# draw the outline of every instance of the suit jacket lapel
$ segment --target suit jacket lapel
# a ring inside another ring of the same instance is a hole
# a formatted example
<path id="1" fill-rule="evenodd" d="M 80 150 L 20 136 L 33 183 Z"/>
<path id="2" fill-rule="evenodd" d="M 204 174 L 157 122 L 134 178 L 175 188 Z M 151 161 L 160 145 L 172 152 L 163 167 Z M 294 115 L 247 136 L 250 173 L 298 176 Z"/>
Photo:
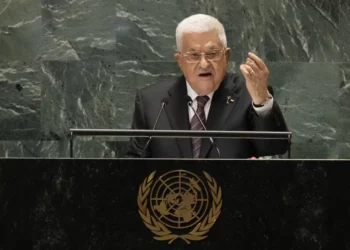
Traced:
<path id="1" fill-rule="evenodd" d="M 234 109 L 239 98 L 234 91 L 235 86 L 233 82 L 232 76 L 226 74 L 226 76 L 217 91 L 214 93 L 209 112 L 208 117 L 206 124 L 207 130 L 220 130 L 225 123 L 231 113 Z M 205 158 L 209 151 L 212 146 L 212 144 L 209 139 L 204 139 L 203 137 L 202 142 L 200 156 L 198 157 Z M 217 138 L 213 138 L 214 142 Z"/>
<path id="2" fill-rule="evenodd" d="M 168 92 L 169 96 L 168 104 L 165 108 L 165 110 L 171 126 L 173 130 L 189 130 L 190 126 L 188 114 L 188 107 L 186 101 L 187 92 L 185 79 L 182 75 Z M 187 158 L 192 158 L 193 156 L 192 152 L 191 139 L 189 138 L 176 138 L 177 144 L 182 154 L 182 157 Z"/>

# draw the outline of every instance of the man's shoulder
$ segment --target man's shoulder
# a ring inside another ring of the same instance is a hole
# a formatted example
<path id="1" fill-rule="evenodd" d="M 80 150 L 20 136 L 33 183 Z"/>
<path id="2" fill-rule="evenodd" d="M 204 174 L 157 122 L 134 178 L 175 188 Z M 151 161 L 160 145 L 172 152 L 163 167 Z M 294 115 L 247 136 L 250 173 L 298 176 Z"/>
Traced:
<path id="1" fill-rule="evenodd" d="M 171 77 L 159 80 L 156 82 L 152 84 L 141 89 L 140 88 L 140 93 L 144 96 L 163 96 L 167 95 L 168 91 L 180 80 L 181 80 L 182 76 L 174 76 L 176 77 Z"/>
<path id="2" fill-rule="evenodd" d="M 228 73 L 225 78 L 223 84 L 222 88 L 223 87 L 228 90 L 230 90 L 234 89 L 234 90 L 237 94 L 241 94 L 243 91 L 243 93 L 247 91 L 245 81 L 245 77 L 244 79 L 243 75 L 235 73 Z"/>
<path id="3" fill-rule="evenodd" d="M 240 88 L 245 88 L 245 79 L 243 75 L 242 74 L 232 73 L 230 74 L 228 74 L 231 80 L 230 83 L 234 85 L 237 88 L 242 89 Z"/>

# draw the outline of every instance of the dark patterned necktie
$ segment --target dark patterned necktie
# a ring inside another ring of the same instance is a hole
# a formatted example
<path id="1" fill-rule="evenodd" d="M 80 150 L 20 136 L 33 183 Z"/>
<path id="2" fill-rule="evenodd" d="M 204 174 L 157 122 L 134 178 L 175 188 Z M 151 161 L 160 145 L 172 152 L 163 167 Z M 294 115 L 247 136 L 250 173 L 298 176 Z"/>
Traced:
<path id="1" fill-rule="evenodd" d="M 205 104 L 208 102 L 209 98 L 208 96 L 197 96 L 196 101 L 197 99 L 197 108 L 196 112 L 198 116 L 194 114 L 191 120 L 191 130 L 204 130 L 204 129 L 198 117 L 199 117 L 204 125 L 206 122 L 205 114 L 204 109 Z M 199 156 L 201 144 L 201 138 L 192 138 L 192 142 L 193 156 L 194 158 L 198 158 Z"/>

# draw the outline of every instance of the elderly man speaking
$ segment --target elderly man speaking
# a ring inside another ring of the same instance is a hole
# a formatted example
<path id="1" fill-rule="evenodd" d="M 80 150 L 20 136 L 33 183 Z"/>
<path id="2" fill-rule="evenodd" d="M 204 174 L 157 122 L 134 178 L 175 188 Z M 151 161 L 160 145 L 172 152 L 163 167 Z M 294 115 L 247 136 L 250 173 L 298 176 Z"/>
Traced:
<path id="1" fill-rule="evenodd" d="M 265 64 L 259 57 L 252 53 L 248 53 L 245 63 L 240 66 L 241 75 L 226 73 L 230 54 L 223 25 L 216 18 L 202 14 L 197 14 L 189 17 L 180 22 L 176 29 L 176 43 L 178 52 L 174 56 L 183 74 L 174 80 L 153 85 L 138 91 L 136 95 L 135 106 L 132 124 L 132 129 L 192 130 L 204 130 L 247 131 L 288 131 L 285 121 L 278 105 L 268 90 L 268 81 L 269 71 Z M 287 141 L 277 140 L 216 139 L 214 143 L 207 138 L 151 138 L 138 137 L 130 139 L 128 148 L 127 157 L 170 158 L 220 158 L 242 158 L 246 158 L 270 155 L 282 154 L 287 151 Z M 154 128 L 161 106 L 165 108 Z"/>

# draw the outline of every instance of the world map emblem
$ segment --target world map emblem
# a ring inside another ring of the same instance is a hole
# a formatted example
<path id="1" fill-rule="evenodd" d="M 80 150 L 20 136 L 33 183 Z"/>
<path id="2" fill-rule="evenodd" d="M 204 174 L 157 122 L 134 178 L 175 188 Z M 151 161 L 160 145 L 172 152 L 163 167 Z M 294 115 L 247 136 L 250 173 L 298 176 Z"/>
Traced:
<path id="1" fill-rule="evenodd" d="M 213 227 L 221 212 L 222 202 L 222 194 L 221 187 L 218 186 L 214 178 L 204 171 L 202 178 L 191 172 L 184 170 L 175 170 L 166 173 L 156 178 L 156 172 L 151 173 L 143 182 L 140 186 L 137 200 L 139 209 L 139 213 L 146 227 L 154 233 L 154 239 L 161 241 L 166 241 L 170 244 L 177 239 L 182 239 L 188 243 L 205 239 L 208 235 L 209 230 Z"/>

